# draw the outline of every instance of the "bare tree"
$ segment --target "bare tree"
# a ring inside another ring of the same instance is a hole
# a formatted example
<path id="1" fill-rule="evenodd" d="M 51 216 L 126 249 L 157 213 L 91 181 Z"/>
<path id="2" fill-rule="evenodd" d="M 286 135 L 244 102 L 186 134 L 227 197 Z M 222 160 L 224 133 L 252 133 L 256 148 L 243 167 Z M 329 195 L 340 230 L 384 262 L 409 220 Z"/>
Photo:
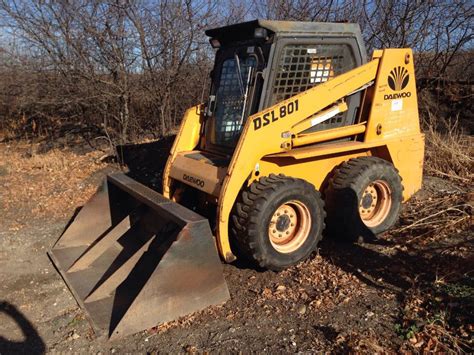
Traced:
<path id="1" fill-rule="evenodd" d="M 213 15 L 216 11 L 216 4 L 212 1 L 167 1 L 155 3 L 114 0 L 107 1 L 87 0 L 71 2 L 4 1 L 0 2 L 0 11 L 9 20 L 8 27 L 14 31 L 15 35 L 37 53 L 36 57 L 48 62 L 39 72 L 48 74 L 49 79 L 44 84 L 60 79 L 59 85 L 63 94 L 48 98 L 63 109 L 68 106 L 71 111 L 58 110 L 51 113 L 67 120 L 76 117 L 90 124 L 97 124 L 109 136 L 116 136 L 119 143 L 125 143 L 132 137 L 148 129 L 163 134 L 173 127 L 184 110 L 182 96 L 175 96 L 176 90 L 188 89 L 195 98 L 202 82 L 204 72 L 199 66 L 207 66 L 211 52 L 203 49 L 203 28 L 214 25 Z"/>
<path id="2" fill-rule="evenodd" d="M 423 1 L 371 0 L 165 0 L 114 0 L 40 1 L 0 0 L 0 129 L 23 133 L 52 136 L 57 132 L 88 132 L 106 137 L 109 142 L 122 144 L 148 134 L 158 137 L 172 131 L 179 122 L 185 109 L 203 99 L 203 91 L 209 83 L 208 74 L 214 53 L 204 35 L 204 29 L 260 17 L 278 20 L 356 22 L 360 24 L 368 49 L 392 47 L 412 47 L 415 51 L 418 77 L 462 79 L 472 77 L 472 49 L 474 4 L 460 0 Z"/>

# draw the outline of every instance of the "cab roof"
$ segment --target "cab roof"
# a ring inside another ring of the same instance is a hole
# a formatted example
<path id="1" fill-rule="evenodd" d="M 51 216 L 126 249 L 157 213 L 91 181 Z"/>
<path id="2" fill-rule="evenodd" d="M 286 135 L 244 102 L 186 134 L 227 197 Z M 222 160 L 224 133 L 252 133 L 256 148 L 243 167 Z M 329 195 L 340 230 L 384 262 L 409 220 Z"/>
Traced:
<path id="1" fill-rule="evenodd" d="M 346 36 L 357 37 L 358 42 L 362 43 L 362 39 L 359 25 L 355 23 L 341 23 L 319 22 L 280 21 L 273 21 L 261 19 L 257 19 L 252 21 L 244 22 L 205 31 L 206 35 L 210 37 L 219 39 L 220 42 L 231 42 L 254 37 L 254 30 L 259 27 L 267 29 L 270 34 L 300 36 L 330 36 L 341 37 Z"/>

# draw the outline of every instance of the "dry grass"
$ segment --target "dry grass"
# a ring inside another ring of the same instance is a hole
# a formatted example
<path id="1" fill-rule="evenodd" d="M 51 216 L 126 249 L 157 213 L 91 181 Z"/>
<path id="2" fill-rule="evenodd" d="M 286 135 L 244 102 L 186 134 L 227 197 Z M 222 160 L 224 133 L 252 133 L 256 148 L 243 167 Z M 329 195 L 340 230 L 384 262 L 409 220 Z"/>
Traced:
<path id="1" fill-rule="evenodd" d="M 93 174 L 105 168 L 107 164 L 100 161 L 100 157 L 103 153 L 96 151 L 84 154 L 79 154 L 69 150 L 62 150 L 54 149 L 45 154 L 36 154 L 37 146 L 25 143 L 16 143 L 11 145 L 0 144 L 0 204 L 0 208 L 3 212 L 4 217 L 0 222 L 6 223 L 9 227 L 14 228 L 27 222 L 32 217 L 47 218 L 60 218 L 69 216 L 74 212 L 75 208 L 81 206 L 96 190 L 97 179 L 92 179 L 90 183 L 83 181 Z"/>
<path id="2" fill-rule="evenodd" d="M 427 174 L 456 180 L 466 183 L 472 183 L 474 176 L 473 170 L 474 164 L 474 138 L 463 133 L 458 124 L 458 120 L 450 121 L 443 119 L 435 119 L 431 113 L 428 113 L 428 119 L 424 122 L 426 138 L 425 170 Z"/>

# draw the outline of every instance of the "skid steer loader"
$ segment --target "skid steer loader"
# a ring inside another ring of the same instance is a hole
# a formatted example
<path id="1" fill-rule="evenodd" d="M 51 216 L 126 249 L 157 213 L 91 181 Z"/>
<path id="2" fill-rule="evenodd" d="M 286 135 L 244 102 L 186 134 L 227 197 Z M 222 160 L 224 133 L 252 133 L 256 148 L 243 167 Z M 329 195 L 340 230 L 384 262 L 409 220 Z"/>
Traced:
<path id="1" fill-rule="evenodd" d="M 281 270 L 306 258 L 315 250 L 325 229 L 329 237 L 353 238 L 381 233 L 396 223 L 401 203 L 411 197 L 421 186 L 424 138 L 420 132 L 412 50 L 408 49 L 375 50 L 368 61 L 358 25 L 337 23 L 314 23 L 256 20 L 206 31 L 212 46 L 217 49 L 208 102 L 187 109 L 164 170 L 162 195 L 123 174 L 110 175 L 103 186 L 82 209 L 52 248 L 50 256 L 80 305 L 85 309 L 97 330 L 102 330 L 111 338 L 124 336 L 209 306 L 225 302 L 229 297 L 219 256 L 228 263 L 243 257 L 263 268 Z"/>

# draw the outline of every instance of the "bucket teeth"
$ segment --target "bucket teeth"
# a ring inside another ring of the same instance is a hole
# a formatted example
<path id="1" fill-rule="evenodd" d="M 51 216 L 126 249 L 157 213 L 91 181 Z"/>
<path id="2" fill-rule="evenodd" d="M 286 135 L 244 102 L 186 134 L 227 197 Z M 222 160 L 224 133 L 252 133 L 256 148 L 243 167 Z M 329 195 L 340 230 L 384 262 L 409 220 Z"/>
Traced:
<path id="1" fill-rule="evenodd" d="M 228 289 L 222 274 L 222 268 L 207 220 L 193 212 L 173 202 L 123 174 L 110 175 L 106 182 L 76 216 L 49 253 L 50 257 L 78 302 L 88 315 L 96 331 L 105 333 L 111 339 L 125 336 L 196 311 L 211 305 L 225 302 L 229 297 Z"/>

